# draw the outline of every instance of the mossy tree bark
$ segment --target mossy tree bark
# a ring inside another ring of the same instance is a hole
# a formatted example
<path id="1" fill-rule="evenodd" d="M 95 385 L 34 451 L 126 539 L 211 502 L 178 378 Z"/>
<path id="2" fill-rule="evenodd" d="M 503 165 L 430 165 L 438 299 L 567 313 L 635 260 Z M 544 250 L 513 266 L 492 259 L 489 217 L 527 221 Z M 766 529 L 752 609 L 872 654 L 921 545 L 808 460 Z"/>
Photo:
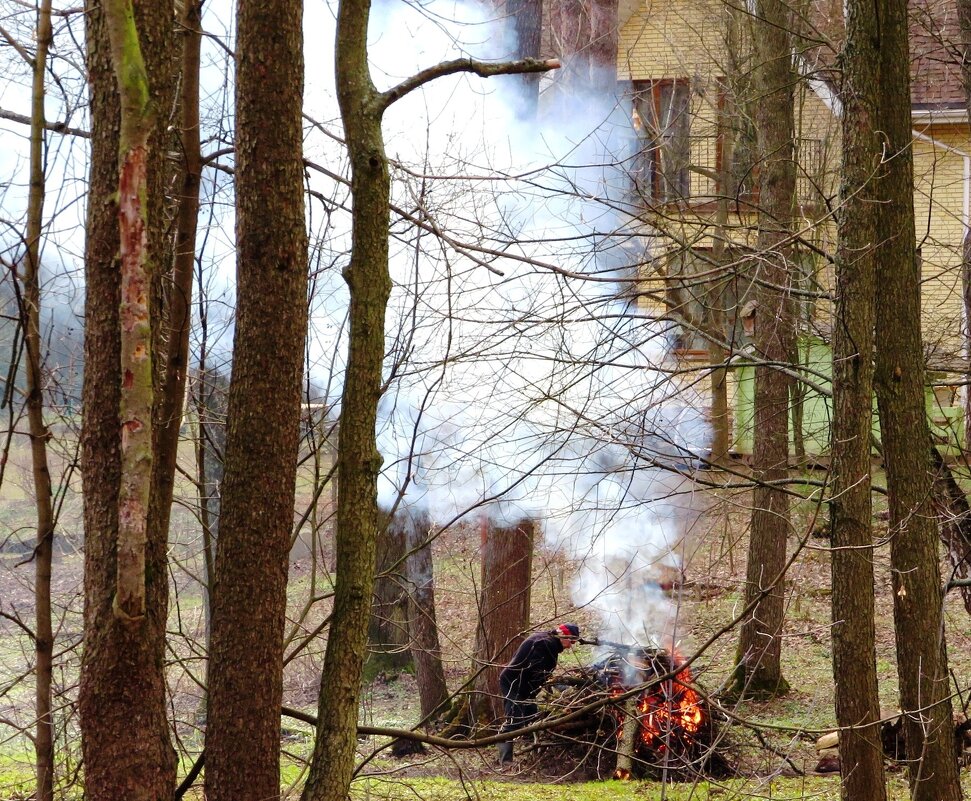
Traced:
<path id="1" fill-rule="evenodd" d="M 123 480 L 122 433 L 119 429 L 119 411 L 122 407 L 122 325 L 146 324 L 139 308 L 123 317 L 119 197 L 124 200 L 127 227 L 126 258 L 135 267 L 130 247 L 145 244 L 148 263 L 165 263 L 166 252 L 161 210 L 164 193 L 164 159 L 136 157 L 126 168 L 125 192 L 119 195 L 122 112 L 106 17 L 109 9 L 94 0 L 85 5 L 86 60 L 89 76 L 92 130 L 85 254 L 85 365 L 83 395 L 84 410 L 81 449 L 85 536 L 85 584 L 84 639 L 79 698 L 87 799 L 124 799 L 155 801 L 173 795 L 177 763 L 169 738 L 165 701 L 164 640 L 168 606 L 165 530 L 156 525 L 134 522 L 144 529 L 144 570 L 133 570 L 134 588 L 121 605 L 130 621 L 119 619 L 113 610 L 118 578 L 121 485 Z M 137 30 L 146 76 L 151 79 L 148 98 L 135 92 L 139 110 L 148 102 L 157 109 L 170 108 L 174 82 L 171 66 L 173 8 L 169 2 L 139 3 L 121 23 L 122 33 Z M 165 152 L 166 120 L 155 115 L 142 146 L 153 154 Z M 149 359 L 137 349 L 131 351 L 140 380 Z M 144 162 L 145 183 L 130 180 Z M 143 602 L 128 603 L 140 596 L 138 573 L 144 582 Z M 129 283 L 126 287 L 139 300 L 142 292 Z M 145 616 L 133 626 L 141 605 Z"/>
<path id="2" fill-rule="evenodd" d="M 120 322 L 121 387 L 119 413 L 121 428 L 121 481 L 118 501 L 117 584 L 113 605 L 116 616 L 127 623 L 139 626 L 145 615 L 145 581 L 148 510 L 153 460 L 152 326 L 149 314 L 152 270 L 148 240 L 148 164 L 154 116 L 148 79 L 131 0 L 104 0 L 102 6 L 120 102 L 119 177 L 117 194 L 120 241 L 121 293 Z"/>
<path id="3" fill-rule="evenodd" d="M 336 85 L 352 172 L 352 253 L 343 274 L 350 293 L 348 358 L 343 391 L 338 449 L 338 497 L 336 543 L 336 587 L 319 697 L 315 747 L 303 796 L 304 801 L 345 801 L 353 773 L 361 674 L 366 651 L 378 523 L 377 482 L 382 460 L 376 444 L 377 405 L 382 393 L 385 313 L 391 289 L 388 259 L 390 180 L 381 124 L 385 110 L 400 97 L 442 75 L 468 71 L 481 76 L 547 71 L 557 63 L 532 60 L 489 64 L 460 58 L 425 69 L 382 93 L 375 89 L 368 66 L 367 37 L 371 0 L 342 0 L 338 6 L 336 41 Z"/>
<path id="4" fill-rule="evenodd" d="M 304 207 L 302 145 L 303 55 L 302 0 L 240 0 L 237 7 L 236 94 L 236 169 L 237 308 L 229 395 L 225 463 L 212 604 L 205 788 L 210 801 L 254 801 L 280 797 L 280 730 L 286 591 L 300 426 L 300 407 L 307 321 L 308 257 Z"/>
<path id="5" fill-rule="evenodd" d="M 937 524 L 932 496 L 931 440 L 925 405 L 925 373 L 920 310 L 920 267 L 916 252 L 907 6 L 906 0 L 878 0 L 880 66 L 878 131 L 882 131 L 884 151 L 879 188 L 880 209 L 876 274 L 876 365 L 874 378 L 883 440 L 890 513 L 889 530 L 900 701 L 904 722 L 911 796 L 916 801 L 951 801 L 962 797 L 954 749 L 954 736 L 944 632 Z"/>
<path id="6" fill-rule="evenodd" d="M 793 88 L 795 79 L 792 63 L 792 7 L 781 0 L 758 0 L 754 21 L 754 95 L 760 99 L 756 106 L 756 126 L 759 155 L 758 255 L 752 262 L 758 283 L 754 349 L 765 363 L 756 367 L 753 473 L 758 485 L 754 488 L 746 583 L 746 605 L 758 601 L 742 623 L 733 688 L 738 695 L 761 697 L 783 694 L 789 690 L 781 668 L 781 638 L 784 614 L 783 573 L 790 519 L 788 495 L 784 487 L 773 485 L 788 479 L 789 438 L 788 431 L 789 376 L 775 366 L 787 363 L 793 338 L 789 261 L 795 185 Z"/>
<path id="7" fill-rule="evenodd" d="M 843 53 L 842 120 L 843 144 L 838 247 L 836 270 L 836 311 L 833 329 L 833 390 L 831 522 L 832 621 L 834 685 L 837 722 L 840 728 L 841 797 L 846 801 L 885 801 L 887 796 L 878 721 L 880 716 L 875 649 L 874 586 L 870 458 L 873 387 L 874 307 L 878 205 L 876 201 L 876 171 L 881 155 L 881 143 L 876 131 L 879 67 L 876 7 L 871 3 L 850 0 L 847 5 L 847 38 Z"/>

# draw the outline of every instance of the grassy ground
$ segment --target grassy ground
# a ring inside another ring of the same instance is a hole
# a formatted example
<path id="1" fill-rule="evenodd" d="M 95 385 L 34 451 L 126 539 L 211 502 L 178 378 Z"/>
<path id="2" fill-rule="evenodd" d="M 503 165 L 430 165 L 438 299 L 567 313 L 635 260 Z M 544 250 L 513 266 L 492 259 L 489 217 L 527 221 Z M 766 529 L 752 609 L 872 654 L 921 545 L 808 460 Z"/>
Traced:
<path id="1" fill-rule="evenodd" d="M 572 801 L 609 801 L 616 798 L 672 799 L 838 799 L 838 778 L 813 773 L 819 758 L 814 739 L 834 725 L 829 620 L 829 558 L 826 539 L 811 535 L 821 520 L 819 507 L 810 499 L 795 506 L 791 547 L 803 543 L 787 580 L 787 614 L 783 648 L 784 672 L 793 689 L 787 696 L 770 702 L 743 702 L 728 710 L 736 721 L 724 731 L 726 749 L 741 776 L 724 783 L 701 779 L 693 783 L 576 781 L 568 764 L 554 772 L 522 758 L 513 770 L 498 771 L 492 750 L 447 752 L 395 760 L 382 751 L 368 762 L 354 786 L 354 799 L 399 799 L 514 801 L 570 796 Z M 739 612 L 747 546 L 748 496 L 744 491 L 707 496 L 710 506 L 682 543 L 685 571 L 683 587 L 670 596 L 677 617 L 673 635 L 680 653 L 690 655 Z M 205 670 L 199 647 L 205 632 L 198 528 L 188 487 L 174 515 L 169 684 L 184 775 L 200 749 L 203 699 L 198 683 Z M 480 545 L 478 529 L 470 527 L 446 532 L 435 545 L 438 615 L 449 686 L 457 687 L 468 673 L 473 645 Z M 16 727 L 29 727 L 32 689 L 29 678 L 13 684 L 10 677 L 29 671 L 33 654 L 21 630 L 8 620 L 0 626 L 0 800 L 26 798 L 32 786 L 30 745 Z M 59 756 L 63 764 L 78 755 L 77 730 L 71 709 L 76 686 L 82 561 L 80 553 L 67 548 L 58 555 L 54 570 L 59 609 Z M 316 519 L 321 545 L 312 554 L 306 542 L 297 548 L 291 569 L 288 655 L 327 614 L 327 603 L 313 600 L 330 587 L 330 524 L 324 506 Z M 545 628 L 551 620 L 576 619 L 590 633 L 597 625 L 589 611 L 573 607 L 569 585 L 578 566 L 550 548 L 538 550 L 531 601 L 533 624 Z M 373 725 L 409 728 L 419 720 L 417 693 L 412 675 L 384 672 L 365 689 L 361 720 Z M 875 551 L 877 606 L 877 656 L 882 707 L 891 713 L 896 707 L 895 656 L 887 545 Z M 322 657 L 320 642 L 299 650 L 285 670 L 285 704 L 314 713 Z M 32 565 L 24 562 L 22 549 L 10 548 L 0 562 L 0 599 L 4 609 L 30 618 Z M 961 691 L 971 683 L 971 620 L 956 595 L 947 599 L 947 632 L 952 672 Z M 285 720 L 283 786 L 285 797 L 298 797 L 313 736 L 306 725 Z M 701 653 L 695 665 L 698 684 L 714 693 L 727 679 L 734 659 L 735 632 L 728 632 Z M 13 532 L 30 531 L 30 501 L 21 484 L 5 483 L 0 498 L 4 529 Z M 71 532 L 79 527 L 79 502 L 73 493 L 65 506 L 64 529 Z M 891 799 L 907 798 L 905 778 L 899 772 L 890 774 Z M 578 648 L 560 660 L 563 667 L 593 659 L 590 648 Z M 359 754 L 364 758 L 387 743 L 372 738 L 359 740 Z M 299 484 L 303 501 L 309 501 L 313 486 L 306 475 Z M 64 799 L 81 795 L 68 776 Z M 760 727 L 761 740 L 752 733 L 749 723 Z M 877 523 L 877 535 L 885 535 L 885 523 Z M 203 798 L 196 787 L 186 798 Z"/>

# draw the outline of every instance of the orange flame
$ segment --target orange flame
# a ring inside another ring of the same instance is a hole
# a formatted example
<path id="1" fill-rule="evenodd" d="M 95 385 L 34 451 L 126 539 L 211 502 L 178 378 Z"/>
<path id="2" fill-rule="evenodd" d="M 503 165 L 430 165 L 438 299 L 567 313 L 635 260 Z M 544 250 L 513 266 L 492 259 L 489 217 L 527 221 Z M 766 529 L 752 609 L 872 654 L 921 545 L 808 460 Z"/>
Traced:
<path id="1" fill-rule="evenodd" d="M 637 714 L 640 724 L 640 738 L 644 746 L 661 751 L 665 749 L 665 740 L 670 735 L 683 739 L 691 740 L 701 729 L 704 723 L 704 715 L 700 695 L 689 686 L 693 678 L 689 668 L 683 668 L 674 678 L 650 689 L 640 696 L 636 705 Z M 613 687 L 610 693 L 615 696 L 622 695 L 622 687 Z M 623 725 L 623 716 L 620 712 L 616 713 L 618 725 Z"/>

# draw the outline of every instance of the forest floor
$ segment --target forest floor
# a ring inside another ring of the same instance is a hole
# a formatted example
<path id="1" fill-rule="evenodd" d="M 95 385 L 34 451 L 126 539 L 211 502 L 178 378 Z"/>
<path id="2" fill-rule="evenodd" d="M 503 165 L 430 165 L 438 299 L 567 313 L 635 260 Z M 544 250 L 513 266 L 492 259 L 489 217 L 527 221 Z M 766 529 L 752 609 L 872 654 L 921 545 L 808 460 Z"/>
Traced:
<path id="1" fill-rule="evenodd" d="M 645 799 L 839 799 L 839 775 L 817 773 L 816 739 L 834 726 L 829 597 L 829 550 L 822 523 L 826 515 L 810 500 L 795 505 L 789 552 L 797 551 L 786 581 L 786 619 L 782 650 L 783 672 L 791 687 L 789 694 L 771 701 L 739 703 L 726 707 L 719 746 L 737 771 L 732 779 L 699 777 L 670 785 L 655 781 L 582 781 L 573 764 L 544 762 L 530 743 L 517 743 L 517 758 L 511 769 L 497 766 L 494 748 L 429 752 L 396 760 L 387 751 L 388 738 L 359 738 L 359 757 L 367 759 L 354 786 L 356 799 L 425 799 L 429 801 L 559 799 L 565 790 L 573 801 L 604 801 L 635 796 Z M 699 491 L 708 507 L 679 543 L 684 572 L 680 586 L 668 594 L 676 623 L 673 634 L 680 655 L 692 656 L 710 640 L 693 665 L 698 688 L 716 696 L 731 673 L 738 635 L 733 627 L 719 634 L 741 610 L 749 515 L 748 492 L 740 491 Z M 202 747 L 199 641 L 205 633 L 193 517 L 182 509 L 177 515 L 172 556 L 171 689 L 183 776 Z M 448 684 L 454 690 L 468 677 L 474 641 L 480 531 L 470 525 L 445 532 L 435 544 L 437 611 Z M 29 725 L 32 696 L 30 649 L 14 622 L 0 620 L 0 800 L 30 797 L 30 742 L 10 724 Z M 580 623 L 586 636 L 597 634 L 598 620 L 589 608 L 576 608 L 569 591 L 579 565 L 552 547 L 537 550 L 532 591 L 532 624 L 537 630 L 568 619 Z M 59 688 L 69 700 L 77 673 L 82 557 L 78 550 L 65 546 L 55 559 L 55 585 L 62 611 L 58 623 Z M 362 723 L 410 729 L 419 719 L 418 692 L 410 672 L 385 670 L 364 687 Z M 875 552 L 877 621 L 877 663 L 882 708 L 891 716 L 898 707 L 888 545 L 883 538 Z M 307 600 L 327 586 L 331 551 L 325 546 L 316 560 L 299 547 L 291 567 L 290 652 L 327 612 L 319 605 L 308 608 Z M 955 593 L 946 601 L 946 628 L 951 669 L 958 691 L 971 700 L 971 619 Z M 323 651 L 319 644 L 304 649 L 288 663 L 285 674 L 285 704 L 314 715 Z M 17 549 L 7 549 L 0 564 L 0 598 L 5 612 L 31 617 L 31 566 Z M 309 725 L 284 718 L 282 786 L 285 798 L 298 798 L 313 737 Z M 77 721 L 68 708 L 59 735 L 59 759 L 66 774 L 78 767 Z M 598 657 L 592 648 L 581 645 L 560 658 L 560 671 L 591 662 Z M 907 799 L 906 773 L 888 761 L 891 799 Z M 886 524 L 876 508 L 876 536 L 886 538 Z M 971 771 L 962 770 L 965 792 L 971 797 Z M 821 475 L 809 475 L 805 489 L 808 496 Z M 198 785 L 184 797 L 202 799 Z M 323 542 L 328 542 L 326 523 L 321 528 Z M 968 703 L 956 697 L 956 711 Z"/>
<path id="2" fill-rule="evenodd" d="M 394 797 L 514 799 L 543 798 L 536 785 L 551 785 L 550 798 L 561 784 L 575 800 L 637 796 L 650 799 L 729 798 L 839 799 L 839 774 L 816 772 L 821 758 L 836 752 L 817 752 L 816 740 L 835 726 L 830 623 L 830 570 L 825 510 L 809 499 L 795 504 L 789 554 L 796 554 L 786 580 L 786 618 L 782 649 L 783 670 L 791 691 L 772 701 L 744 701 L 722 706 L 727 719 L 722 725 L 718 745 L 737 773 L 728 780 L 699 776 L 672 785 L 650 780 L 581 782 L 572 764 L 549 764 L 532 744 L 517 743 L 518 758 L 513 768 L 499 769 L 492 748 L 472 752 L 454 751 L 395 760 L 381 754 L 362 772 L 376 774 L 367 785 L 369 797 Z M 748 492 L 705 493 L 708 509 L 693 525 L 678 549 L 683 559 L 683 582 L 669 594 L 676 622 L 674 637 L 679 654 L 692 657 L 709 640 L 694 664 L 695 678 L 702 691 L 717 695 L 728 683 L 735 656 L 737 629 L 722 631 L 741 611 L 748 535 Z M 875 534 L 880 545 L 875 549 L 877 637 L 876 652 L 881 707 L 887 717 L 898 710 L 895 645 L 886 524 L 879 500 L 875 512 Z M 569 583 L 577 567 L 555 552 L 541 550 L 533 579 L 533 622 L 538 629 L 555 620 L 578 620 L 587 632 L 596 633 L 597 620 L 587 610 L 570 608 Z M 966 710 L 971 698 L 971 620 L 956 592 L 946 600 L 946 629 L 951 670 L 959 696 L 954 700 L 956 714 Z M 381 725 L 402 725 L 417 715 L 417 692 L 411 675 L 383 676 L 369 687 L 366 706 L 369 719 Z M 471 631 L 464 640 L 457 630 L 474 612 L 469 593 L 440 591 L 437 599 L 442 626 L 454 648 L 449 654 L 451 687 L 467 676 Z M 456 575 L 472 575 L 477 532 L 457 532 L 440 545 L 436 564 L 453 568 Z M 892 799 L 908 798 L 906 773 L 899 764 L 887 761 L 888 785 Z M 598 655 L 589 647 L 577 647 L 560 658 L 560 669 L 591 662 Z M 807 474 L 806 494 L 810 496 L 820 475 Z M 965 792 L 971 796 L 971 771 L 963 769 Z M 362 751 L 382 743 L 362 740 Z"/>

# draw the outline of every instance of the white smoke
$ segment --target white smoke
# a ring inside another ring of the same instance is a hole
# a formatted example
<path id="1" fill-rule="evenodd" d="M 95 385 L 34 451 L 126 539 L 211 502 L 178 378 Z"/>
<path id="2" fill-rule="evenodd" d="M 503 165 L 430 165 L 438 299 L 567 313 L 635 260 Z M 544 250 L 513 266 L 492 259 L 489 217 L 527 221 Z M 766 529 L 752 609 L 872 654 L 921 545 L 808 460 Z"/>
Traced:
<path id="1" fill-rule="evenodd" d="M 615 98 L 593 93 L 543 107 L 535 122 L 524 114 L 516 77 L 486 80 L 462 75 L 439 79 L 391 106 L 384 120 L 387 151 L 395 162 L 392 261 L 394 288 L 387 321 L 387 380 L 378 434 L 386 465 L 379 486 L 381 505 L 428 515 L 437 526 L 484 515 L 503 527 L 527 517 L 541 521 L 548 544 L 577 561 L 575 601 L 596 611 L 604 637 L 649 643 L 670 629 L 671 605 L 657 587 L 658 576 L 678 565 L 678 549 L 694 512 L 690 483 L 653 465 L 686 465 L 707 447 L 707 429 L 692 398 L 675 396 L 662 366 L 666 347 L 664 326 L 645 319 L 621 292 L 649 255 L 647 241 L 628 220 L 622 159 L 630 154 L 629 112 Z M 382 1 L 374 4 L 369 40 L 372 74 L 379 90 L 389 88 L 421 68 L 459 56 L 505 60 L 515 51 L 506 26 L 483 3 Z M 340 273 L 349 249 L 348 188 L 311 169 L 310 186 L 322 199 L 309 202 L 314 287 L 310 355 L 334 413 L 339 411 L 346 337 L 347 290 Z M 328 171 L 347 174 L 333 82 L 334 9 L 318 5 L 306 11 L 306 112 L 317 124 L 307 124 L 306 157 Z M 230 3 L 207 5 L 207 27 L 221 20 L 229 46 L 233 36 Z M 228 75 L 218 67 L 204 77 L 205 97 L 216 97 Z M 222 239 L 232 241 L 232 216 L 226 215 Z M 230 249 L 215 248 L 230 265 Z"/>
<path id="2" fill-rule="evenodd" d="M 614 97 L 577 97 L 574 113 L 530 122 L 517 117 L 516 79 L 490 80 L 455 75 L 435 82 L 391 107 L 384 124 L 388 153 L 396 160 L 394 199 L 397 207 L 450 237 L 447 241 L 393 218 L 392 273 L 395 285 L 388 316 L 388 389 L 380 407 L 379 447 L 386 459 L 378 490 L 382 506 L 427 514 L 436 526 L 487 514 L 495 525 L 509 526 L 527 517 L 541 521 L 547 541 L 579 563 L 574 601 L 597 611 L 603 637 L 649 644 L 670 633 L 671 604 L 656 583 L 663 570 L 678 568 L 678 549 L 695 513 L 689 482 L 656 466 L 688 466 L 707 446 L 707 427 L 692 399 L 674 395 L 664 370 L 665 331 L 625 299 L 623 291 L 647 256 L 646 244 L 624 213 L 626 181 L 617 159 L 628 151 L 629 116 Z M 506 58 L 512 50 L 501 20 L 492 19 L 483 5 L 434 0 L 419 6 L 387 1 L 376 6 L 370 35 L 375 81 L 384 89 L 422 67 L 460 55 L 488 59 Z M 334 328 L 346 293 L 333 272 L 330 299 L 317 314 Z"/>

